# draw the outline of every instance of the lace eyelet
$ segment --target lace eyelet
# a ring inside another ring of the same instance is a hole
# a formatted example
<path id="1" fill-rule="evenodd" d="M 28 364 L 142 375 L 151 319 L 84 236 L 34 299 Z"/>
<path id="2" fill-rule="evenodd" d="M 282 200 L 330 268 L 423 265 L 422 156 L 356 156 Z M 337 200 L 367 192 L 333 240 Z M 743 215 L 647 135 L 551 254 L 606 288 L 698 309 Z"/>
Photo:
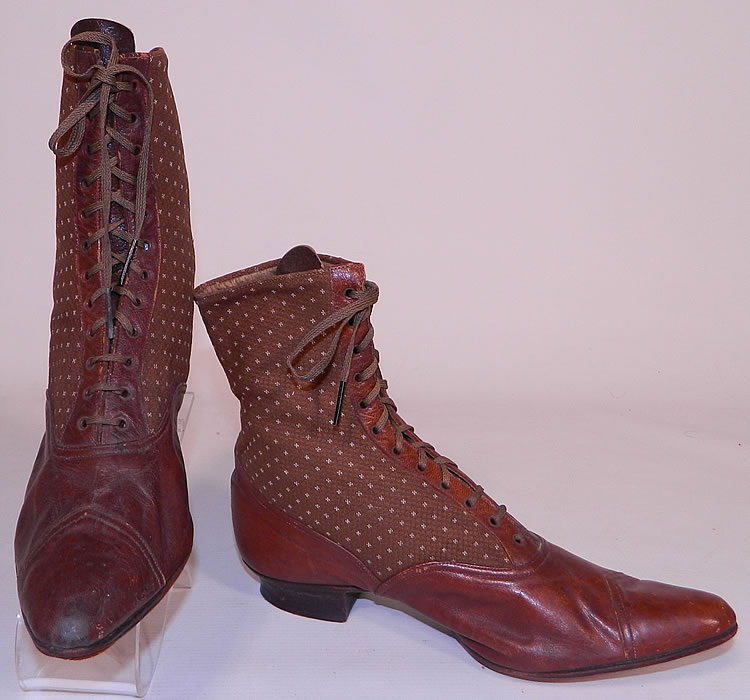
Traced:
<path id="1" fill-rule="evenodd" d="M 441 481 L 440 485 L 443 490 L 449 490 L 450 488 L 450 484 L 449 482 Z"/>
<path id="2" fill-rule="evenodd" d="M 90 390 L 89 388 L 85 388 L 82 393 L 82 397 L 86 400 L 88 400 L 92 398 L 93 394 Z"/>
<path id="3" fill-rule="evenodd" d="M 86 370 L 92 370 L 95 368 L 95 364 L 96 364 L 91 358 L 87 358 L 84 364 Z"/>
<path id="4" fill-rule="evenodd" d="M 120 419 L 116 427 L 120 428 L 118 429 L 123 429 L 127 428 L 128 424 L 128 422 L 126 419 L 122 418 L 123 419 Z"/>
<path id="5" fill-rule="evenodd" d="M 464 502 L 464 506 L 465 504 L 466 508 L 471 509 L 475 507 L 476 503 L 472 503 L 468 497 Z"/>
<path id="6" fill-rule="evenodd" d="M 344 293 L 345 297 L 350 298 L 348 299 L 353 299 L 356 297 L 354 296 L 355 290 L 352 288 L 347 288 Z"/>
<path id="7" fill-rule="evenodd" d="M 79 184 L 82 190 L 84 191 L 88 190 L 91 186 L 91 183 L 89 183 L 86 177 L 81 177 L 79 180 Z"/>
<path id="8" fill-rule="evenodd" d="M 148 277 L 148 273 L 145 271 L 143 271 L 141 275 L 141 280 L 145 281 Z"/>
<path id="9" fill-rule="evenodd" d="M 418 464 L 417 467 L 418 471 L 422 472 L 426 471 L 426 465 Z"/>
<path id="10" fill-rule="evenodd" d="M 130 82 L 131 88 L 132 91 L 135 92 L 138 90 L 138 82 L 134 80 Z"/>
<path id="11" fill-rule="evenodd" d="M 92 156 L 93 154 L 92 145 L 88 143 L 85 146 L 85 152 L 88 156 Z"/>
<path id="12" fill-rule="evenodd" d="M 140 298 L 136 297 L 133 301 L 134 306 L 137 307 L 141 307 L 142 305 Z"/>
<path id="13" fill-rule="evenodd" d="M 516 532 L 513 536 L 513 540 L 516 544 L 520 544 L 519 545 L 523 543 L 523 539 L 522 536 L 517 533 Z"/>
<path id="14" fill-rule="evenodd" d="M 132 332 L 128 331 L 126 331 L 126 332 L 128 336 L 133 338 L 138 336 L 139 332 L 138 328 L 134 326 Z"/>
<path id="15" fill-rule="evenodd" d="M 397 449 L 395 446 L 392 451 L 394 455 L 401 455 L 403 451 L 403 447 L 402 449 Z"/>
<path id="16" fill-rule="evenodd" d="M 133 365 L 133 359 L 134 358 L 130 357 L 126 359 L 124 363 L 125 366 L 129 367 Z"/>
<path id="17" fill-rule="evenodd" d="M 363 381 L 360 373 L 356 373 L 354 376 L 354 380 L 359 383 L 360 383 Z"/>
<path id="18" fill-rule="evenodd" d="M 76 423 L 78 430 L 82 431 L 88 428 L 89 424 L 85 417 L 80 417 Z"/>
<path id="19" fill-rule="evenodd" d="M 142 146 L 140 145 L 135 145 L 134 149 L 133 150 L 133 155 L 137 156 L 141 155 L 142 151 Z"/>
<path id="20" fill-rule="evenodd" d="M 131 112 L 129 115 L 128 119 L 131 124 L 135 125 L 139 124 L 140 120 L 139 116 L 136 112 Z"/>
<path id="21" fill-rule="evenodd" d="M 373 426 L 372 429 L 373 434 L 377 435 L 380 434 L 381 430 L 380 430 L 375 426 Z"/>
<path id="22" fill-rule="evenodd" d="M 364 401 L 360 401 L 359 403 L 359 407 L 362 409 L 367 409 L 368 407 L 368 406 Z"/>
<path id="23" fill-rule="evenodd" d="M 88 309 L 89 309 L 93 308 L 93 304 L 91 300 L 92 299 L 87 299 L 85 304 Z"/>
<path id="24" fill-rule="evenodd" d="M 489 524 L 493 527 L 499 527 L 500 523 L 500 522 L 494 515 L 489 518 Z"/>
<path id="25" fill-rule="evenodd" d="M 128 388 L 130 387 L 125 387 L 120 393 L 121 398 L 126 399 L 132 398 L 133 394 L 132 389 Z"/>
<path id="26" fill-rule="evenodd" d="M 356 346 L 354 346 L 352 350 L 353 354 L 357 355 L 360 354 L 360 349 Z"/>

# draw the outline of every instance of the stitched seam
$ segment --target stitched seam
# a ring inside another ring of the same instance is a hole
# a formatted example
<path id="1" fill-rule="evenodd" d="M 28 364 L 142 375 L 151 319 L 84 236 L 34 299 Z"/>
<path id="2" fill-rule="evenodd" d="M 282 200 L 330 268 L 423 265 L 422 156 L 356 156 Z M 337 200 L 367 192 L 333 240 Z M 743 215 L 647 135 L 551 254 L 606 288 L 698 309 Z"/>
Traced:
<path id="1" fill-rule="evenodd" d="M 638 656 L 632 631 L 629 621 L 629 616 L 626 609 L 621 589 L 616 582 L 610 582 L 609 577 L 604 577 L 607 582 L 608 588 L 613 597 L 613 602 L 616 597 L 615 613 L 618 619 L 618 625 L 622 621 L 623 641 L 624 652 L 627 658 L 626 638 L 627 636 L 627 644 L 630 648 L 630 652 L 635 660 Z"/>
<path id="2" fill-rule="evenodd" d="M 55 524 L 31 551 L 25 559 L 32 560 L 40 550 L 52 540 L 61 535 L 64 531 L 87 518 L 97 520 L 125 537 L 143 556 L 157 580 L 163 585 L 166 580 L 150 550 L 147 545 L 133 528 L 124 522 L 109 518 L 96 511 L 87 510 L 70 516 Z"/>
<path id="3" fill-rule="evenodd" d="M 618 630 L 623 650 L 623 654 L 627 659 L 628 655 L 621 617 L 622 609 L 619 601 L 616 598 L 609 580 L 605 575 L 604 579 L 607 587 L 616 621 L 618 626 Z"/>
<path id="4" fill-rule="evenodd" d="M 495 580 L 499 584 L 510 584 L 517 583 L 520 576 L 532 574 L 536 571 L 546 562 L 550 555 L 549 549 L 543 546 L 539 553 L 543 556 L 537 555 L 521 569 L 499 569 L 495 567 L 481 567 L 483 566 L 448 562 L 428 562 L 412 566 L 397 573 L 382 582 L 375 592 L 378 595 L 387 595 L 387 591 L 399 582 L 407 582 L 414 577 L 420 575 L 425 572 L 434 570 L 451 572 L 457 569 L 466 572 L 481 574 L 493 573 L 498 575 L 503 580 Z"/>

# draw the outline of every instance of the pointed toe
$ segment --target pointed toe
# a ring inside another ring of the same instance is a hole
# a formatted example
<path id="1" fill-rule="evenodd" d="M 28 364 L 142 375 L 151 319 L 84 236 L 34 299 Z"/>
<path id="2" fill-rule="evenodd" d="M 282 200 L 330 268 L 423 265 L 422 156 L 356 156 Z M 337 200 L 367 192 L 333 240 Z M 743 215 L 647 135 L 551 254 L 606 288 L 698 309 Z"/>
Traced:
<path id="1" fill-rule="evenodd" d="M 79 532 L 56 540 L 53 547 L 39 553 L 33 564 L 19 581 L 19 592 L 26 626 L 37 647 L 45 654 L 66 658 L 83 658 L 97 653 L 107 646 L 150 608 L 149 601 L 158 594 L 163 584 L 151 570 L 146 560 L 123 538 L 115 534 L 111 536 L 87 536 Z"/>
<path id="2" fill-rule="evenodd" d="M 706 592 L 650 581 L 643 581 L 619 574 L 613 580 L 618 590 L 623 610 L 624 624 L 623 634 L 626 650 L 635 660 L 656 657 L 679 658 L 720 644 L 733 636 L 737 629 L 736 616 L 731 607 L 720 597 Z"/>

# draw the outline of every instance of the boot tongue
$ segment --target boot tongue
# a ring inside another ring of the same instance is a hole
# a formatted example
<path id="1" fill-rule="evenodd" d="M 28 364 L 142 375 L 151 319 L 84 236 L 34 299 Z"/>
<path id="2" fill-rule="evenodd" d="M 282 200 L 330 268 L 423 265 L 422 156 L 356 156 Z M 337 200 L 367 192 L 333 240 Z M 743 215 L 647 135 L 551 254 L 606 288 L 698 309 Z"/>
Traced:
<path id="1" fill-rule="evenodd" d="M 135 53 L 135 41 L 133 33 L 125 26 L 117 22 L 105 19 L 88 18 L 77 21 L 71 29 L 71 37 L 83 32 L 98 32 L 103 33 L 111 37 L 115 42 L 120 53 Z M 96 46 L 100 49 L 105 63 L 108 61 L 110 51 L 109 46 L 102 46 L 97 44 Z"/>
<path id="2" fill-rule="evenodd" d="M 286 253 L 280 261 L 276 269 L 275 274 L 280 275 L 311 270 L 322 269 L 322 263 L 315 251 L 309 246 L 301 245 L 293 248 Z"/>

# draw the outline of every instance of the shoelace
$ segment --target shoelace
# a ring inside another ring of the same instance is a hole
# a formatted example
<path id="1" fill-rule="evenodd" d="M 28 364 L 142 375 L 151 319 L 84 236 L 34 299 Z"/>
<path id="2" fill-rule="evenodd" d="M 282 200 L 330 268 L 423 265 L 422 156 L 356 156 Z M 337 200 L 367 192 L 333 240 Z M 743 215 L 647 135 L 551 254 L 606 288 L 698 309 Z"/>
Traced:
<path id="1" fill-rule="evenodd" d="M 107 35 L 99 32 L 83 32 L 71 38 L 63 47 L 61 61 L 65 74 L 76 80 L 88 80 L 88 87 L 77 106 L 61 122 L 50 138 L 49 147 L 57 157 L 68 157 L 81 147 L 86 129 L 86 120 L 99 114 L 99 131 L 96 143 L 86 145 L 89 154 L 99 153 L 99 166 L 82 181 L 87 188 L 99 180 L 101 193 L 99 199 L 81 211 L 84 218 L 101 211 L 103 225 L 82 244 L 85 252 L 101 241 L 101 253 L 98 262 L 85 272 L 86 279 L 100 274 L 101 284 L 85 303 L 91 309 L 100 297 L 104 297 L 104 314 L 93 323 L 89 331 L 93 337 L 100 328 L 105 328 L 110 352 L 88 358 L 85 365 L 90 369 L 98 363 L 132 364 L 132 358 L 113 352 L 116 322 L 132 337 L 138 332 L 120 304 L 124 297 L 136 308 L 142 303 L 125 285 L 130 272 L 145 278 L 146 274 L 134 260 L 137 247 L 148 250 L 148 244 L 140 239 L 146 212 L 147 171 L 153 110 L 153 93 L 147 77 L 135 67 L 119 63 L 119 51 L 115 41 Z M 134 122 L 139 118 L 114 102 L 117 92 L 137 90 L 137 82 L 118 80 L 122 73 L 133 74 L 146 91 L 147 103 L 142 144 L 133 143 L 115 128 L 116 119 Z M 109 45 L 110 54 L 106 64 L 100 63 L 79 74 L 69 60 L 70 49 L 81 43 Z M 111 153 L 110 146 L 119 146 L 140 159 L 135 177 L 122 169 L 117 155 Z M 91 416 L 79 419 L 79 427 L 84 428 L 93 423 L 125 427 L 127 422 L 121 417 Z M 87 388 L 84 393 L 89 396 L 96 392 L 115 392 L 126 398 L 130 390 L 126 387 L 100 382 Z M 135 223 L 133 232 L 128 231 L 124 218 L 113 215 L 113 204 L 133 214 Z M 113 188 L 113 180 L 135 186 L 135 202 L 126 199 L 119 188 Z M 113 251 L 113 237 L 127 244 L 127 252 Z"/>
<path id="2" fill-rule="evenodd" d="M 348 324 L 352 327 L 351 336 L 345 352 L 339 384 L 338 394 L 332 424 L 338 426 L 353 355 L 364 351 L 373 341 L 374 329 L 369 320 L 372 309 L 379 296 L 379 290 L 376 284 L 366 281 L 364 291 L 349 289 L 345 294 L 353 301 L 331 314 L 311 328 L 287 358 L 287 367 L 297 382 L 311 382 L 321 376 L 331 364 L 336 353 L 342 333 Z M 397 406 L 387 394 L 388 385 L 379 372 L 379 352 L 373 347 L 373 362 L 364 370 L 353 377 L 358 382 L 364 382 L 374 377 L 376 381 L 371 391 L 360 403 L 360 407 L 366 409 L 379 399 L 382 411 L 372 429 L 375 434 L 380 433 L 389 422 L 395 434 L 394 453 L 401 454 L 405 440 L 418 452 L 418 469 L 421 473 L 427 469 L 428 458 L 441 468 L 441 487 L 447 491 L 451 486 L 451 479 L 454 475 L 472 486 L 474 490 L 464 504 L 469 508 L 473 508 L 484 494 L 484 489 L 467 478 L 453 461 L 439 454 L 432 445 L 419 439 L 414 432 L 414 428 L 401 420 L 397 413 Z M 298 371 L 294 365 L 299 356 L 317 339 L 336 326 L 338 326 L 326 351 L 319 362 L 307 372 Z M 497 528 L 506 512 L 506 507 L 501 504 L 490 518 L 490 524 Z M 354 342 L 358 328 L 367 321 L 367 332 L 359 343 Z"/>

